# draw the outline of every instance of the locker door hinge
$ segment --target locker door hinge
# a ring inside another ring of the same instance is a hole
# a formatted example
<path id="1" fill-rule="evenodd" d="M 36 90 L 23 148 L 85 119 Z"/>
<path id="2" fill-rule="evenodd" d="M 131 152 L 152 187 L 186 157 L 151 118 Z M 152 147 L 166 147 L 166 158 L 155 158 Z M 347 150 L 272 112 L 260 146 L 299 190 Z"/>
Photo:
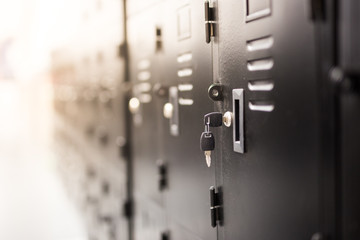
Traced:
<path id="1" fill-rule="evenodd" d="M 163 191 L 168 187 L 167 176 L 167 168 L 166 164 L 161 161 L 159 161 L 158 164 L 158 170 L 159 178 L 158 182 L 159 186 L 159 191 Z"/>
<path id="2" fill-rule="evenodd" d="M 209 0 L 205 0 L 204 6 L 205 8 L 205 33 L 206 43 L 210 43 L 211 39 L 211 37 L 214 37 L 215 35 L 215 10 L 213 6 L 210 6 L 210 4 Z"/>
<path id="3" fill-rule="evenodd" d="M 121 59 L 122 58 L 126 59 L 128 54 L 128 47 L 126 42 L 124 42 L 120 44 L 118 50 L 118 55 Z"/>
<path id="4" fill-rule="evenodd" d="M 161 240 L 170 240 L 170 232 L 169 231 L 165 231 L 161 233 Z"/>
<path id="5" fill-rule="evenodd" d="M 209 190 L 210 192 L 210 209 L 211 221 L 211 225 L 214 229 L 217 225 L 219 221 L 220 224 L 222 220 L 222 206 L 220 194 L 221 193 L 215 192 L 215 187 L 213 186 L 211 186 Z"/>
<path id="6" fill-rule="evenodd" d="M 310 0 L 311 15 L 311 19 L 314 21 L 320 21 L 325 19 L 325 1 L 323 0 Z"/>
<path id="7" fill-rule="evenodd" d="M 119 157 L 124 160 L 127 161 L 131 158 L 131 149 L 128 142 L 125 140 L 119 140 L 118 141 L 119 137 L 116 144 L 117 144 L 118 148 Z M 120 142 L 123 141 L 125 142 Z"/>
<path id="8" fill-rule="evenodd" d="M 127 218 L 128 219 L 130 219 L 132 216 L 133 208 L 133 204 L 131 200 L 127 200 L 123 205 L 123 216 Z"/>

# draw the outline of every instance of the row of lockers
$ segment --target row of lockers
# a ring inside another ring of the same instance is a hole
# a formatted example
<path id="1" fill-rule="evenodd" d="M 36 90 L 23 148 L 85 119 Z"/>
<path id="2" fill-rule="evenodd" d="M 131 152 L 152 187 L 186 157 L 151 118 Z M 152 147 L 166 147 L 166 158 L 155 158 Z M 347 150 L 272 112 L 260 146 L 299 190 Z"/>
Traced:
<path id="1" fill-rule="evenodd" d="M 129 239 L 129 222 L 124 215 L 123 207 L 128 197 L 128 174 L 126 161 L 123 157 L 122 148 L 126 141 L 124 133 L 125 129 L 122 84 L 124 80 L 124 62 L 119 56 L 118 48 L 120 43 L 124 41 L 123 2 L 115 0 L 108 0 L 104 1 L 82 1 L 82 6 L 78 8 L 80 18 L 79 29 L 69 44 L 55 51 L 52 55 L 52 67 L 54 91 L 54 107 L 55 111 L 54 120 L 55 125 L 54 134 L 54 142 L 55 152 L 58 159 L 58 168 L 69 195 L 81 214 L 87 230 L 89 240 L 102 240 Z"/>
<path id="2" fill-rule="evenodd" d="M 262 0 L 223 1 L 155 0 L 149 1 L 131 0 L 105 0 L 96 2 L 92 12 L 87 4 L 83 28 L 71 44 L 55 52 L 53 58 L 56 149 L 59 157 L 59 168 L 71 194 L 88 223 L 89 239 L 200 239 L 358 239 L 360 232 L 359 192 L 356 187 L 359 176 L 359 152 L 356 139 L 359 135 L 359 100 L 358 83 L 360 56 L 357 40 L 360 36 L 356 31 L 357 10 L 360 6 L 356 1 L 314 0 L 310 1 Z M 209 158 L 200 148 L 200 135 L 213 133 L 215 145 Z M 210 112 L 219 112 L 221 121 L 217 125 L 203 117 Z"/>

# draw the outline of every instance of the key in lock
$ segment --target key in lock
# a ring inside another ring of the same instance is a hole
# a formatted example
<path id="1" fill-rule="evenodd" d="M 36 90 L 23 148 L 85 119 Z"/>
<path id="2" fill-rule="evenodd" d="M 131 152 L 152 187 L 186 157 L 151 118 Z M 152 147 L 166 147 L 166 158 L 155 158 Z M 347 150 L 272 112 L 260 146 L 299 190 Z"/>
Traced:
<path id="1" fill-rule="evenodd" d="M 210 167 L 211 165 L 211 150 L 212 152 L 215 148 L 215 139 L 213 134 L 209 131 L 205 132 L 202 133 L 200 139 L 200 147 L 203 152 L 204 152 L 206 160 L 207 166 Z"/>

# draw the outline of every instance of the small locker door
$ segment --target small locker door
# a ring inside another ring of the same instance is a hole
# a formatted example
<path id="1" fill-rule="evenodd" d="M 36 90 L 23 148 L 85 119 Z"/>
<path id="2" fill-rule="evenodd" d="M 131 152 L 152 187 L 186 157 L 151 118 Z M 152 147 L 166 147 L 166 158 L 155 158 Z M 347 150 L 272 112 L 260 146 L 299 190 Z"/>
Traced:
<path id="1" fill-rule="evenodd" d="M 213 2 L 217 12 L 216 34 L 213 51 L 215 72 L 214 81 L 223 85 L 225 99 L 215 104 L 217 110 L 223 113 L 230 111 L 233 115 L 232 127 L 222 126 L 216 133 L 217 146 L 214 151 L 218 192 L 222 198 L 223 217 L 218 225 L 219 239 L 309 239 L 318 231 L 319 215 L 319 172 L 320 144 L 316 68 L 315 39 L 314 26 L 310 18 L 308 1 L 261 0 L 219 1 Z"/>
<path id="2" fill-rule="evenodd" d="M 204 123 L 203 118 L 205 114 L 213 111 L 213 107 L 209 102 L 207 91 L 212 81 L 211 45 L 206 44 L 204 37 L 204 16 L 203 1 L 166 1 L 163 7 L 164 21 L 162 26 L 163 36 L 162 62 L 158 71 L 164 72 L 163 84 L 169 87 L 169 98 L 163 101 L 164 104 L 169 103 L 173 104 L 174 111 L 171 118 L 167 119 L 163 127 L 164 145 L 163 150 L 167 168 L 167 187 L 164 191 L 166 212 L 170 237 L 174 240 L 212 240 L 216 239 L 216 230 L 210 226 L 210 210 L 209 187 L 215 184 L 215 171 L 214 167 L 207 168 L 204 153 L 200 151 L 199 140 L 201 134 L 204 130 Z"/>
<path id="3" fill-rule="evenodd" d="M 132 172 L 134 208 L 133 225 L 134 240 L 141 240 L 146 239 L 157 240 L 161 239 L 161 235 L 166 229 L 164 210 L 163 195 L 159 186 L 159 159 L 161 159 L 162 131 L 161 123 L 162 111 L 160 103 L 161 99 L 157 98 L 153 88 L 159 80 L 160 73 L 156 71 L 158 67 L 158 58 L 156 44 L 157 23 L 162 14 L 159 10 L 159 5 L 154 5 L 150 8 L 128 15 L 128 39 L 130 67 L 130 76 L 132 91 L 132 97 L 129 102 L 129 107 L 132 114 L 131 144 L 132 148 Z"/>
<path id="4" fill-rule="evenodd" d="M 359 125 L 360 121 L 360 51 L 359 42 L 360 38 L 359 27 L 359 20 L 360 2 L 355 0 L 348 1 L 339 1 L 339 5 L 338 12 L 339 16 L 338 20 L 339 32 L 338 30 L 339 44 L 338 52 L 339 60 L 339 69 L 343 75 L 343 79 L 339 86 L 339 94 L 338 99 L 339 103 L 338 116 L 339 123 L 337 129 L 339 138 L 338 140 L 339 156 L 337 169 L 339 185 L 337 194 L 342 197 L 338 199 L 341 204 L 339 211 L 340 213 L 339 219 L 341 223 L 339 230 L 341 234 L 339 234 L 340 239 L 345 239 L 354 240 L 360 238 L 360 195 L 357 184 L 360 179 L 360 160 L 359 142 L 360 130 Z"/>

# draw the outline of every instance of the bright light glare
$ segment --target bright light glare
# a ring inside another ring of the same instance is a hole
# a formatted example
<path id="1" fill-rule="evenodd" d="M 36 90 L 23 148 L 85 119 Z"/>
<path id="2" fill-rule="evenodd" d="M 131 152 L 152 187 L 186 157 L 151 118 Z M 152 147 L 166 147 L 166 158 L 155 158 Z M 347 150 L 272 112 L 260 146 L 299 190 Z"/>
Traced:
<path id="1" fill-rule="evenodd" d="M 2 44 L 6 41 L 11 40 L 11 45 L 7 52 L 7 60 L 17 80 L 28 81 L 34 77 L 34 75 L 43 73 L 49 71 L 51 60 L 51 54 L 53 50 L 67 44 L 76 32 L 83 17 L 79 15 L 79 10 L 84 0 L 70 0 L 0 0 L 0 50 Z"/>

